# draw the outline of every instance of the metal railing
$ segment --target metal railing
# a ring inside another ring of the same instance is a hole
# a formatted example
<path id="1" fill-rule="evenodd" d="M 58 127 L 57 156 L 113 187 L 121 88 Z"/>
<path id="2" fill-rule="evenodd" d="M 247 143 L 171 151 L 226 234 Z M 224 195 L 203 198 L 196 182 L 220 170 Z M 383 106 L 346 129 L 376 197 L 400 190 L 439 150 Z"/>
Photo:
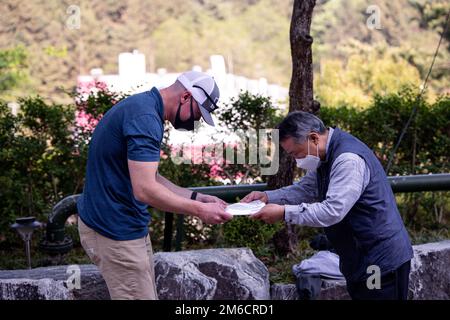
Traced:
<path id="1" fill-rule="evenodd" d="M 72 240 L 65 232 L 65 223 L 69 216 L 77 213 L 77 201 L 80 195 L 71 195 L 63 199 L 54 206 L 47 223 L 45 236 L 40 243 L 41 250 L 53 255 L 66 253 L 72 249 Z M 400 176 L 388 177 L 392 188 L 395 193 L 408 192 L 433 191 L 443 191 L 450 190 L 450 172 L 443 174 Z M 198 187 L 189 189 L 202 193 L 216 196 L 228 202 L 235 202 L 238 198 L 242 198 L 252 191 L 263 191 L 267 190 L 267 184 L 253 184 L 249 185 L 214 186 L 206 187 Z M 165 213 L 165 222 L 163 246 L 163 251 L 171 251 L 173 239 L 173 224 L 175 216 L 173 213 Z M 177 215 L 176 224 L 175 250 L 181 250 L 181 246 L 184 232 L 183 228 L 184 222 L 184 215 Z"/>
<path id="2" fill-rule="evenodd" d="M 394 193 L 403 193 L 429 191 L 445 191 L 450 190 L 450 173 L 445 173 L 441 174 L 418 175 L 400 176 L 393 176 L 387 177 Z M 267 190 L 267 184 L 263 183 L 257 184 L 234 185 L 220 186 L 198 187 L 188 188 L 191 190 L 210 195 L 216 196 L 227 202 L 235 202 L 237 198 L 242 198 L 249 193 L 253 191 L 263 191 Z M 165 222 L 163 246 L 163 251 L 171 251 L 173 239 L 173 223 L 175 216 L 173 213 L 165 213 Z M 184 228 L 184 214 L 176 214 L 176 226 L 175 249 L 177 251 L 181 250 L 181 245 L 183 240 Z"/>

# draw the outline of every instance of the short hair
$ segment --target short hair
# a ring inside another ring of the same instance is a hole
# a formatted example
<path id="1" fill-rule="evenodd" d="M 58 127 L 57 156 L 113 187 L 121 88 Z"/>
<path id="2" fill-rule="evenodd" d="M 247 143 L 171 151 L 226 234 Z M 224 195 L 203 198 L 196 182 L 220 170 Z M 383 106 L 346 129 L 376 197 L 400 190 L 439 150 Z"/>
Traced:
<path id="1" fill-rule="evenodd" d="M 325 133 L 326 128 L 322 121 L 316 116 L 310 113 L 301 111 L 295 111 L 290 113 L 278 124 L 277 128 L 279 131 L 279 140 L 283 141 L 291 137 L 298 143 L 303 143 L 306 139 L 310 132 L 315 132 L 321 134 Z"/>

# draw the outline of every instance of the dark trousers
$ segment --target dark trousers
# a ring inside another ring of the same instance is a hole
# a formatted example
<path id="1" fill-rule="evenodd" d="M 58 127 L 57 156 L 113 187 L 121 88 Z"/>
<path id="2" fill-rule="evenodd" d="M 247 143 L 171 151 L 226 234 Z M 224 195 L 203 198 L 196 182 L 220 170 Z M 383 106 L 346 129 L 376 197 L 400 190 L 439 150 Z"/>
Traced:
<path id="1" fill-rule="evenodd" d="M 380 289 L 369 289 L 366 281 L 353 283 L 349 282 L 347 284 L 347 289 L 350 295 L 353 300 L 407 300 L 410 268 L 410 261 L 408 261 L 395 270 L 381 277 L 380 285 Z"/>

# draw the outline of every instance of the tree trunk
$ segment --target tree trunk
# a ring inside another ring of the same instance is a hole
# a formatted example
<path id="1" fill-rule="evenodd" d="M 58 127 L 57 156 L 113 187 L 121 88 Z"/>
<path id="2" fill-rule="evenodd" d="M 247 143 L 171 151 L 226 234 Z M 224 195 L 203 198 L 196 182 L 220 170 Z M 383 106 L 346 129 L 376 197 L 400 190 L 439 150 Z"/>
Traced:
<path id="1" fill-rule="evenodd" d="M 289 110 L 290 112 L 299 110 L 316 113 L 320 107 L 318 103 L 313 100 L 313 76 L 312 53 L 311 47 L 314 39 L 310 36 L 310 29 L 313 11 L 316 0 L 294 0 L 294 6 L 290 29 L 291 56 L 293 66 L 289 94 L 290 101 Z"/>
<path id="2" fill-rule="evenodd" d="M 312 54 L 311 48 L 313 40 L 310 34 L 310 29 L 313 11 L 316 1 L 314 0 L 295 0 L 294 2 L 290 28 L 290 37 L 292 64 L 292 74 L 289 92 L 289 112 L 300 110 L 313 113 L 317 113 L 320 107 L 319 103 L 313 99 L 313 77 Z M 293 176 L 295 160 L 289 156 L 279 146 L 279 171 L 268 179 L 268 189 L 276 189 L 293 184 Z M 286 225 L 286 227 L 279 231 L 273 238 L 276 249 L 281 254 L 286 254 L 294 252 L 298 243 L 298 236 L 295 230 L 295 226 L 290 225 Z"/>

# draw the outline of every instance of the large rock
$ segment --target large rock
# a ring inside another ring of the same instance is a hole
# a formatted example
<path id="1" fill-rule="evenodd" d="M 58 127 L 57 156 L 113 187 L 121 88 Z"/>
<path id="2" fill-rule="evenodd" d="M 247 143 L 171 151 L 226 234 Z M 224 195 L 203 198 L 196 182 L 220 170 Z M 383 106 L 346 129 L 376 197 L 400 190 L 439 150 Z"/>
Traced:
<path id="1" fill-rule="evenodd" d="M 89 299 L 90 300 L 101 300 L 110 299 L 109 293 L 107 289 L 106 284 L 99 272 L 98 268 L 94 265 L 75 265 L 69 266 L 60 266 L 37 268 L 29 270 L 12 270 L 0 271 L 0 285 L 6 281 L 5 279 L 25 279 L 38 280 L 47 278 L 58 282 L 63 285 L 68 294 L 72 295 L 74 299 L 81 300 Z M 71 277 L 79 272 L 80 278 L 80 282 L 78 283 Z M 63 292 L 63 288 L 58 288 Z M 4 298 L 0 295 L 0 300 Z M 39 282 L 34 283 L 39 284 Z"/>
<path id="2" fill-rule="evenodd" d="M 450 299 L 450 273 L 449 269 L 450 263 L 450 240 L 413 246 L 414 252 L 414 257 L 411 262 L 411 268 L 408 298 L 412 300 Z M 328 280 L 323 282 L 321 292 L 318 299 L 334 300 L 339 299 L 348 299 L 350 298 L 346 289 L 345 281 L 341 282 Z M 274 284 L 271 288 L 271 298 L 275 300 L 295 300 L 299 299 L 295 284 Z"/>
<path id="3" fill-rule="evenodd" d="M 270 290 L 268 270 L 262 262 L 255 257 L 250 249 L 214 249 L 178 252 L 179 253 L 159 253 L 155 262 L 156 281 L 158 289 L 159 299 L 200 299 L 205 300 L 232 299 L 243 300 L 270 299 L 269 289 Z"/>
<path id="4" fill-rule="evenodd" d="M 350 297 L 346 289 L 346 285 L 345 281 L 327 280 L 322 281 L 321 291 L 317 299 L 320 300 L 349 300 Z M 296 286 L 295 284 L 275 284 L 271 286 L 271 300 L 299 300 L 299 297 Z"/>
<path id="5" fill-rule="evenodd" d="M 409 289 L 409 299 L 419 300 L 438 299 L 450 299 L 450 241 L 441 241 L 443 242 L 431 243 L 414 246 L 414 258 L 411 263 L 411 269 Z"/>
<path id="6" fill-rule="evenodd" d="M 269 275 L 267 269 L 262 262 L 255 257 L 250 249 L 244 248 L 242 249 L 216 249 L 163 253 L 155 253 L 155 270 L 158 293 L 160 299 L 237 299 L 242 300 L 269 299 Z M 14 279 L 39 279 L 48 278 L 58 282 L 61 291 L 67 290 L 68 299 L 72 295 L 74 299 L 109 299 L 107 287 L 96 266 L 92 265 L 80 265 L 78 266 L 61 266 L 28 270 L 14 270 L 0 271 L 0 285 Z M 79 267 L 80 280 L 79 287 L 72 277 L 75 269 Z M 18 299 L 27 299 L 25 288 L 23 294 L 14 296 Z M 8 296 L 0 295 L 0 300 L 11 297 L 8 290 Z M 28 299 L 34 299 L 35 295 L 29 295 Z M 21 284 L 17 282 L 16 288 L 21 288 Z"/>
<path id="7" fill-rule="evenodd" d="M 8 279 L 0 281 L 0 300 L 71 300 L 74 298 L 71 292 L 65 287 L 63 282 L 50 279 L 30 280 L 32 279 Z"/>

